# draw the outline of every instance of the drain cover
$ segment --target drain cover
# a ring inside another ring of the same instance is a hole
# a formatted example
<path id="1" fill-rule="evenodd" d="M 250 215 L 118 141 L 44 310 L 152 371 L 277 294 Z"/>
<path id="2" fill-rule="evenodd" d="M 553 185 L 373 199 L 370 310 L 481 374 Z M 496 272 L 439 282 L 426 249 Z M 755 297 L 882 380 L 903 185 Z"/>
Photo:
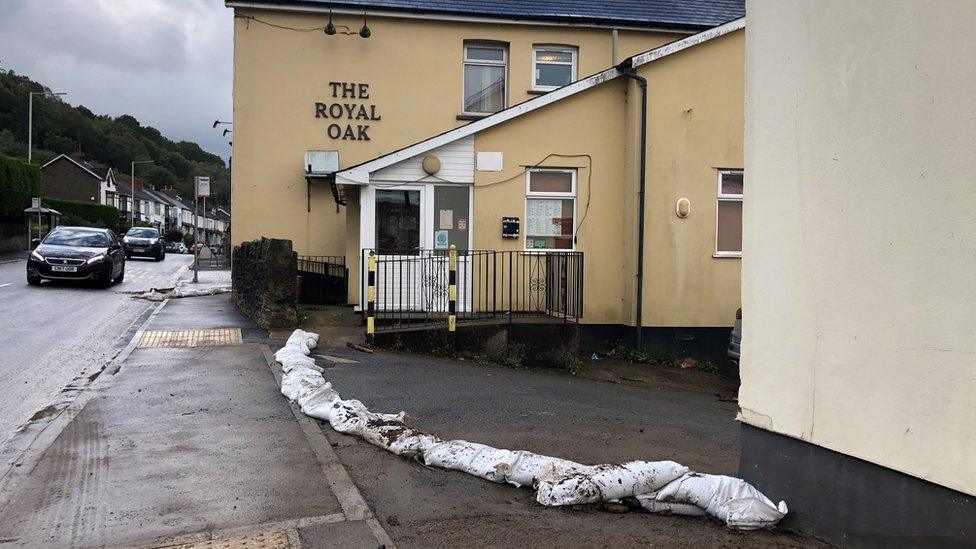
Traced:
<path id="1" fill-rule="evenodd" d="M 290 547 L 287 536 L 284 532 L 274 532 L 260 533 L 255 535 L 204 541 L 194 543 L 171 546 L 166 549 L 287 549 Z"/>
<path id="2" fill-rule="evenodd" d="M 160 347 L 191 347 L 214 346 L 233 345 L 242 343 L 241 329 L 206 329 L 204 330 L 181 330 L 167 331 L 157 330 L 144 332 L 137 346 L 141 348 Z"/>

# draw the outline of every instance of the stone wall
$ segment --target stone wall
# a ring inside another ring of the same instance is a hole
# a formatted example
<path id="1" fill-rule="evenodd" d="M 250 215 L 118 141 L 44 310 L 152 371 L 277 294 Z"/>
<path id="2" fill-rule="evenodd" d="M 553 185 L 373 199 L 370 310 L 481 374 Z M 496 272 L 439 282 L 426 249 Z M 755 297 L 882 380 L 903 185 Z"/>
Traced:
<path id="1" fill-rule="evenodd" d="M 235 246 L 233 252 L 232 273 L 233 295 L 234 301 L 239 310 L 265 329 L 290 328 L 297 326 L 297 302 L 296 298 L 297 276 L 297 263 L 291 240 L 261 238 Z"/>

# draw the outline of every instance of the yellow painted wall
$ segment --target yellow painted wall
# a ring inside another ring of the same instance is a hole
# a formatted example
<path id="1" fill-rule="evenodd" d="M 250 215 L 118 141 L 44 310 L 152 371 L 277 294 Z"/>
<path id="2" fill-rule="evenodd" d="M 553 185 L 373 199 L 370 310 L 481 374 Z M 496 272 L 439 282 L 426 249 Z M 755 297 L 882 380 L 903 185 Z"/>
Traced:
<path id="1" fill-rule="evenodd" d="M 624 81 L 617 79 L 476 134 L 475 150 L 503 152 L 504 168 L 502 172 L 476 172 L 474 198 L 474 241 L 476 249 L 523 250 L 525 239 L 526 167 L 535 165 L 552 153 L 568 155 L 587 154 L 592 155 L 592 171 L 586 158 L 550 158 L 541 165 L 548 167 L 577 168 L 577 208 L 578 240 L 576 250 L 584 252 L 584 323 L 621 323 L 626 315 L 622 289 L 626 283 L 625 256 L 628 252 L 624 211 L 633 205 L 626 193 L 625 162 L 624 155 L 626 135 L 623 130 L 625 109 Z M 519 240 L 501 238 L 501 217 L 518 217 L 522 223 L 522 236 Z M 585 208 L 588 194 L 590 198 L 589 212 Z"/>
<path id="2" fill-rule="evenodd" d="M 740 303 L 740 258 L 715 257 L 717 194 L 717 168 L 743 168 L 744 85 L 744 31 L 737 31 L 643 66 L 637 72 L 649 80 L 649 103 L 646 214 L 645 236 L 644 325 L 657 326 L 713 327 L 731 326 Z M 680 220 L 675 214 L 676 200 L 687 197 L 691 203 L 691 216 Z M 630 97 L 635 104 L 640 98 L 634 86 Z"/>
<path id="3" fill-rule="evenodd" d="M 370 17 L 371 38 L 327 36 L 320 32 L 297 32 L 273 28 L 252 20 L 236 18 L 234 41 L 234 144 L 232 202 L 235 220 L 234 243 L 263 236 L 290 238 L 299 253 L 336 254 L 346 250 L 346 209 L 337 213 L 328 188 L 320 183 L 313 187 L 310 213 L 303 174 L 303 154 L 308 149 L 339 149 L 343 169 L 465 123 L 455 119 L 461 108 L 463 41 L 468 40 L 495 40 L 509 42 L 509 105 L 529 99 L 532 47 L 536 42 L 579 46 L 578 76 L 590 75 L 611 65 L 611 30 L 471 23 Z M 326 135 L 327 120 L 314 118 L 314 102 L 332 102 L 329 81 L 369 83 L 369 100 L 346 101 L 374 105 L 382 120 L 370 122 L 370 141 L 335 141 Z M 252 16 L 284 27 L 309 28 L 324 26 L 327 18 L 321 14 L 302 14 L 238 8 L 237 15 Z M 646 50 L 683 36 L 657 32 L 620 31 L 620 56 Z M 336 15 L 333 23 L 359 29 L 361 17 Z"/>
<path id="4" fill-rule="evenodd" d="M 729 327 L 739 306 L 740 258 L 714 258 L 717 197 L 717 168 L 742 168 L 744 31 L 740 31 L 654 62 L 638 71 L 650 81 L 646 212 L 644 326 Z M 578 233 L 577 250 L 585 253 L 584 323 L 620 323 L 633 325 L 636 236 L 640 96 L 638 88 L 628 80 L 620 78 L 476 134 L 475 151 L 501 151 L 504 156 L 504 172 L 475 172 L 475 249 L 524 249 L 524 237 L 516 241 L 500 238 L 500 217 L 515 216 L 525 221 L 525 167 L 535 165 L 551 153 L 592 155 L 591 204 L 587 212 L 587 159 L 549 158 L 544 167 L 578 167 L 577 221 L 586 216 Z M 692 201 L 692 215 L 683 220 L 674 215 L 675 201 L 682 196 Z"/>

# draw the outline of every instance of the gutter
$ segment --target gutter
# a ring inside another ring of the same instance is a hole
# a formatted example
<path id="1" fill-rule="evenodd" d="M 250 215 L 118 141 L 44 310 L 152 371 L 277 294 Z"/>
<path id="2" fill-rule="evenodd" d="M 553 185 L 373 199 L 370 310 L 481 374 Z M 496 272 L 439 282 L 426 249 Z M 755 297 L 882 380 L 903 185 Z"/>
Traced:
<path id="1" fill-rule="evenodd" d="M 633 72 L 633 58 L 628 58 L 618 65 L 617 69 L 622 75 L 635 81 L 640 89 L 641 93 L 641 111 L 639 176 L 638 205 L 638 229 L 636 267 L 636 316 L 634 342 L 636 350 L 642 350 L 643 269 L 644 261 L 645 203 L 647 146 L 647 108 L 648 102 L 647 79 Z"/>

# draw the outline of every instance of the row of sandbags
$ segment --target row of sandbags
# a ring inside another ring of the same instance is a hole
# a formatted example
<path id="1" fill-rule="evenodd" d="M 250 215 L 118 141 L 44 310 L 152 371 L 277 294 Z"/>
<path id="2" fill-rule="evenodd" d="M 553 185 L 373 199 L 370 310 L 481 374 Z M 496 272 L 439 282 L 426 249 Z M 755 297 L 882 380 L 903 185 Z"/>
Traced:
<path id="1" fill-rule="evenodd" d="M 217 295 L 230 292 L 232 287 L 226 286 L 212 287 L 200 289 L 187 288 L 169 289 L 156 289 L 154 288 L 147 292 L 133 294 L 132 298 L 145 299 L 149 301 L 159 302 L 168 299 Z"/>
<path id="2" fill-rule="evenodd" d="M 404 424 L 404 413 L 384 414 L 371 412 L 359 400 L 343 400 L 322 375 L 322 370 L 309 355 L 318 343 L 318 335 L 296 329 L 275 356 L 283 371 L 281 393 L 299 405 L 306 415 L 328 422 L 336 431 L 359 436 L 370 443 L 402 456 L 420 460 L 427 465 L 461 471 L 496 482 L 536 488 L 536 500 L 542 505 L 555 506 L 618 501 L 624 498 L 635 498 L 645 510 L 655 513 L 716 517 L 732 529 L 746 530 L 774 527 L 788 513 L 785 501 L 776 505 L 751 485 L 740 479 L 726 476 L 694 473 L 674 461 L 634 461 L 617 464 L 587 465 L 525 451 L 501 449 L 462 440 L 443 440 L 433 435 L 412 429 Z"/>

